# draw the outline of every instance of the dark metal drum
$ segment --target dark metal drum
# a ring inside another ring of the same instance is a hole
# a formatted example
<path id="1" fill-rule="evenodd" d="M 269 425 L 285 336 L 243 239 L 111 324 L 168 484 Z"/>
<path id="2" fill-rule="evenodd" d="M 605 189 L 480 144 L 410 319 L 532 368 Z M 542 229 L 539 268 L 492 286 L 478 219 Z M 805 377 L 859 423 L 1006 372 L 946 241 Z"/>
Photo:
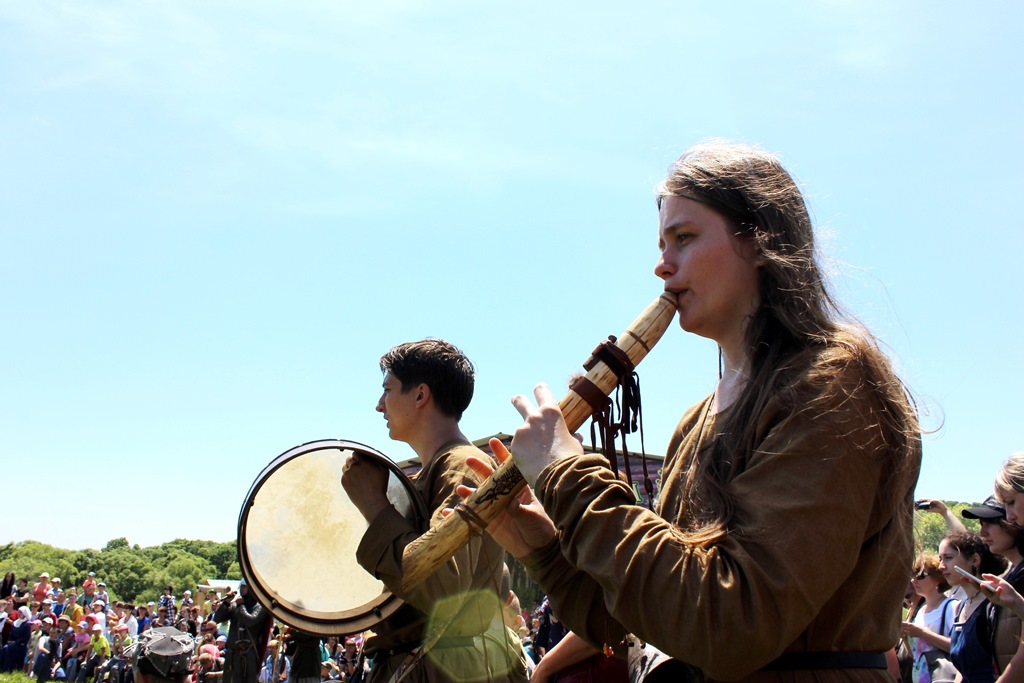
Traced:
<path id="1" fill-rule="evenodd" d="M 241 571 L 254 595 L 279 621 L 313 634 L 340 635 L 368 630 L 396 611 L 403 603 L 355 561 L 356 550 L 368 525 L 340 484 L 343 465 L 354 452 L 370 458 L 389 470 L 388 498 L 400 513 L 412 522 L 420 534 L 426 530 L 429 518 L 425 505 L 408 478 L 395 463 L 377 450 L 355 442 L 328 439 L 306 443 L 282 453 L 261 472 L 249 491 L 238 522 L 238 546 Z"/>

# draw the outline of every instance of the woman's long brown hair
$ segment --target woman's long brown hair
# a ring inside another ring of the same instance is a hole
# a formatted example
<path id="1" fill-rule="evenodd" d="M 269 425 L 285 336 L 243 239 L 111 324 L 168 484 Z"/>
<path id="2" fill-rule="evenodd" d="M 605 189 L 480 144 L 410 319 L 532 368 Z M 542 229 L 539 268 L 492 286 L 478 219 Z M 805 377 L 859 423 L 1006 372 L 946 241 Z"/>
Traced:
<path id="1" fill-rule="evenodd" d="M 726 534 L 735 509 L 727 486 L 757 448 L 757 419 L 772 398 L 795 410 L 814 411 L 816 398 L 799 389 L 825 382 L 835 372 L 853 364 L 865 386 L 856 388 L 857 395 L 869 395 L 884 447 L 872 455 L 890 459 L 894 474 L 909 466 L 911 451 L 918 447 L 920 429 L 912 400 L 887 358 L 867 329 L 844 314 L 828 291 L 817 259 L 812 223 L 799 188 L 774 155 L 744 145 L 710 142 L 691 147 L 671 168 L 668 178 L 658 187 L 658 203 L 665 196 L 686 197 L 705 204 L 727 218 L 737 238 L 753 242 L 761 259 L 758 308 L 748 323 L 745 334 L 750 361 L 750 377 L 736 402 L 719 416 L 710 457 L 699 457 L 687 477 L 686 498 L 689 526 L 683 530 L 686 541 L 708 545 Z M 908 530 L 913 517 L 909 507 L 905 516 Z"/>

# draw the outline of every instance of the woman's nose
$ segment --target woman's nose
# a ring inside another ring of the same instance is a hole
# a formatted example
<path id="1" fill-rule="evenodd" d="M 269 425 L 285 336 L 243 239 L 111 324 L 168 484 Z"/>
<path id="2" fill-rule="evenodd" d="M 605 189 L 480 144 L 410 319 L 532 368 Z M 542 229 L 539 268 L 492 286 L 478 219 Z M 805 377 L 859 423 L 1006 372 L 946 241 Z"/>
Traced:
<path id="1" fill-rule="evenodd" d="M 661 279 L 666 280 L 674 274 L 675 270 L 674 266 L 665 258 L 665 254 L 662 253 L 657 262 L 654 271 L 655 275 Z"/>

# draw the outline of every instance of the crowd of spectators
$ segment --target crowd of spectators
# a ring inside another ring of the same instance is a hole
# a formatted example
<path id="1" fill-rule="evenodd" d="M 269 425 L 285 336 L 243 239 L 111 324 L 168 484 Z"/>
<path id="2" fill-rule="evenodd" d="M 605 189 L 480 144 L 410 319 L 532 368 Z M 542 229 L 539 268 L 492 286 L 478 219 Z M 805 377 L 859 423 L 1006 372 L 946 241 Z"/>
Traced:
<path id="1" fill-rule="evenodd" d="M 939 514 L 946 520 L 948 532 L 939 545 L 937 555 L 923 554 L 918 558 L 904 604 L 903 636 L 894 653 L 893 672 L 903 683 L 1017 683 L 1024 680 L 1024 670 L 1010 664 L 1023 657 L 1021 619 L 1014 609 L 1022 607 L 1019 591 L 1024 591 L 1024 531 L 1014 505 L 1019 492 L 1008 486 L 1000 486 L 997 479 L 996 496 L 990 496 L 981 504 L 961 511 L 963 518 L 978 520 L 979 534 L 970 533 L 961 521 L 940 500 L 928 499 L 918 501 L 918 510 Z M 1024 455 L 1013 456 L 1004 467 L 1024 473 Z M 1013 484 L 1019 488 L 1024 482 L 1022 477 Z"/>
<path id="2" fill-rule="evenodd" d="M 70 683 L 132 683 L 132 671 L 127 654 L 141 633 L 153 628 L 171 626 L 192 637 L 195 647 L 191 678 L 192 683 L 218 683 L 224 672 L 227 625 L 212 620 L 222 596 L 211 591 L 197 602 L 189 589 L 178 599 L 169 585 L 157 599 L 141 605 L 111 599 L 104 582 L 91 573 L 81 586 L 63 589 L 61 580 L 43 571 L 34 583 L 9 571 L 0 585 L 0 673 L 20 671 L 44 683 L 53 679 Z M 358 683 L 369 666 L 362 656 L 363 633 L 342 637 L 314 638 L 320 657 L 320 681 Z M 291 628 L 274 622 L 267 635 L 266 655 L 258 683 L 283 683 L 290 681 L 291 661 L 300 638 Z"/>
<path id="3" fill-rule="evenodd" d="M 104 582 L 91 573 L 81 586 L 63 587 L 61 579 L 43 571 L 34 582 L 8 571 L 0 585 L 0 627 L 3 647 L 0 653 L 0 672 L 20 671 L 44 683 L 53 679 L 67 683 L 133 683 L 129 654 L 133 643 L 148 629 L 171 626 L 192 637 L 195 645 L 190 683 L 220 683 L 224 670 L 228 623 L 218 624 L 213 618 L 222 596 L 215 591 L 194 597 L 189 589 L 178 599 L 170 585 L 154 600 L 140 605 L 111 598 Z M 360 683 L 372 664 L 362 654 L 363 634 L 323 637 L 310 636 L 275 622 L 270 628 L 258 683 L 297 683 L 298 678 L 292 662 L 303 643 L 319 651 L 320 682 Z M 545 600 L 532 611 L 520 611 L 510 626 L 519 633 L 531 672 L 568 634 Z M 535 677 L 539 682 L 554 677 L 556 660 L 561 670 L 570 641 L 578 649 L 570 632 L 569 638 Z M 303 683 L 311 677 L 302 675 Z"/>

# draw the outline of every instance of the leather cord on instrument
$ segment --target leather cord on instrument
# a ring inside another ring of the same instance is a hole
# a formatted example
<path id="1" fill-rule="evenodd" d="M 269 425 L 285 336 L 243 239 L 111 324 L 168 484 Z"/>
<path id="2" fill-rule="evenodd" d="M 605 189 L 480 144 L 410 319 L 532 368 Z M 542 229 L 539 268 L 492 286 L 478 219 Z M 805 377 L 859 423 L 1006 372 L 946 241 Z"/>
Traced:
<path id="1" fill-rule="evenodd" d="M 625 434 L 639 431 L 641 442 L 641 455 L 644 484 L 648 507 L 653 510 L 654 491 L 647 464 L 643 435 L 639 381 L 634 364 L 625 351 L 616 345 L 616 336 L 610 336 L 597 346 L 583 366 L 589 372 L 601 361 L 614 373 L 618 380 L 613 400 L 585 376 L 579 376 L 570 383 L 570 389 L 582 398 L 592 409 L 591 430 L 591 444 L 593 449 L 604 454 L 613 472 L 618 477 L 618 460 L 615 448 L 615 440 L 621 436 L 623 458 L 627 483 L 633 488 L 632 474 Z"/>
<path id="2" fill-rule="evenodd" d="M 452 510 L 461 516 L 466 522 L 471 532 L 478 535 L 482 533 L 487 528 L 487 523 L 472 509 L 464 504 L 464 502 L 459 502 Z"/>
<path id="3" fill-rule="evenodd" d="M 595 349 L 583 366 L 585 370 L 590 371 L 599 361 L 604 362 L 613 373 L 620 379 L 634 371 L 635 366 L 626 353 L 616 345 L 617 338 L 611 334 L 607 340 L 602 341 Z"/>
<path id="4" fill-rule="evenodd" d="M 641 443 L 641 459 L 643 475 L 643 483 L 649 509 L 653 509 L 654 492 L 653 483 L 650 477 L 646 457 L 642 423 L 642 409 L 638 374 L 632 371 L 621 377 L 618 385 L 615 390 L 615 398 L 604 397 L 603 402 L 598 406 L 577 389 L 577 384 L 584 384 L 575 381 L 572 388 L 583 397 L 595 408 L 591 422 L 591 443 L 593 448 L 605 455 L 613 472 L 618 478 L 618 459 L 615 447 L 615 440 L 621 437 L 623 461 L 627 482 L 632 490 L 633 484 L 626 435 L 639 431 Z M 598 436 L 601 442 L 598 448 Z"/>

